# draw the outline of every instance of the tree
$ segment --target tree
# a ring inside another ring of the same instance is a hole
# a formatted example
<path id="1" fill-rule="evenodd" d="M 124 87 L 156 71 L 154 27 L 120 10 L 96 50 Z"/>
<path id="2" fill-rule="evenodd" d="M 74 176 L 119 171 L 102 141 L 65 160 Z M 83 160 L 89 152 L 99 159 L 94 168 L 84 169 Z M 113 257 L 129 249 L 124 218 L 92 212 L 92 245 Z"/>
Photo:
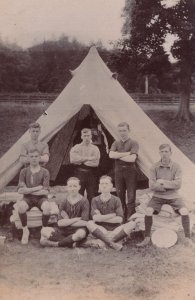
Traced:
<path id="1" fill-rule="evenodd" d="M 178 36 L 178 39 L 174 43 L 171 50 L 173 56 L 179 60 L 180 68 L 180 86 L 181 98 L 178 112 L 177 116 L 178 120 L 183 120 L 188 122 L 192 120 L 192 116 L 190 112 L 190 105 L 191 83 L 192 75 L 195 69 L 195 1 L 191 0 L 180 0 L 178 4 L 173 7 L 167 9 L 167 20 L 170 25 L 170 32 Z M 172 17 L 174 14 L 174 18 Z"/>
<path id="2" fill-rule="evenodd" d="M 138 61 L 143 61 L 142 69 L 151 68 L 151 62 L 155 60 L 155 57 L 160 57 L 160 53 L 162 59 L 163 54 L 163 46 L 168 33 L 175 34 L 179 38 L 175 41 L 171 51 L 174 57 L 178 58 L 180 65 L 180 87 L 181 99 L 179 109 L 177 116 L 179 120 L 183 120 L 188 122 L 191 120 L 191 116 L 189 108 L 190 100 L 191 76 L 194 69 L 195 53 L 194 55 L 195 25 L 195 0 L 180 0 L 178 4 L 172 7 L 165 6 L 161 0 L 152 0 L 148 1 L 142 0 L 126 0 L 123 15 L 124 18 L 123 33 L 125 35 L 124 44 L 136 56 Z M 157 65 L 160 69 L 164 66 L 163 59 L 159 60 Z"/>

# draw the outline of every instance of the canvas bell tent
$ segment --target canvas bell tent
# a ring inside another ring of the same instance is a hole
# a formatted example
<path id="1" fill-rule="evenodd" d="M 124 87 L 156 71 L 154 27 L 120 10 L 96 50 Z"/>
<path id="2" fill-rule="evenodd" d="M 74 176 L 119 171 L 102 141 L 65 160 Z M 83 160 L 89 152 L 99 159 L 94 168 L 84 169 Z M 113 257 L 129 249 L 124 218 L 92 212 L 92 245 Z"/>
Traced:
<path id="1" fill-rule="evenodd" d="M 72 72 L 73 77 L 69 83 L 53 103 L 49 107 L 46 114 L 42 115 L 38 120 L 42 128 L 40 138 L 43 141 L 49 142 L 51 155 L 49 165 L 51 176 L 56 177 L 61 164 L 67 159 L 75 131 L 78 121 L 85 119 L 87 113 L 83 106 L 92 108 L 100 122 L 109 135 L 114 139 L 118 138 L 117 133 L 117 124 L 124 121 L 129 123 L 131 130 L 131 137 L 139 142 L 140 148 L 139 152 L 138 165 L 141 171 L 148 177 L 149 169 L 153 163 L 159 160 L 158 148 L 160 144 L 165 143 L 171 144 L 173 154 L 172 158 L 181 165 L 183 172 L 183 182 L 181 192 L 185 197 L 189 205 L 193 207 L 195 200 L 195 166 L 159 129 L 133 100 L 114 77 L 113 74 L 107 67 L 99 55 L 95 47 L 92 47 L 88 54 L 78 68 Z M 0 160 L 0 189 L 7 185 L 19 171 L 21 167 L 19 160 L 21 145 L 29 139 L 29 135 L 27 131 L 11 148 Z M 58 155 L 55 160 L 52 158 L 58 151 Z M 66 138 L 66 144 L 63 143 Z"/>

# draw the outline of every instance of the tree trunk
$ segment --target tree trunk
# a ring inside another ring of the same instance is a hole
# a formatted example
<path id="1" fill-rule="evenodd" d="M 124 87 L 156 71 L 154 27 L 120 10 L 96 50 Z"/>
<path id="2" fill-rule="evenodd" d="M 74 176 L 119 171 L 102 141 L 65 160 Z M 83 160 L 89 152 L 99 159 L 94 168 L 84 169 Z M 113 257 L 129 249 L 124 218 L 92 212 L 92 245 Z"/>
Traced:
<path id="1" fill-rule="evenodd" d="M 145 94 L 148 94 L 149 86 L 149 84 L 148 75 L 145 75 Z"/>
<path id="2" fill-rule="evenodd" d="M 181 93 L 179 107 L 178 112 L 176 116 L 177 119 L 182 122 L 183 121 L 189 123 L 187 122 L 191 122 L 192 118 L 192 116 L 190 112 L 190 95 L 188 94 Z"/>
<path id="3" fill-rule="evenodd" d="M 182 65 L 181 63 L 181 68 L 180 72 L 181 76 L 181 83 L 180 88 L 181 86 L 181 92 L 179 108 L 178 112 L 176 116 L 176 117 L 180 122 L 184 122 L 189 123 L 191 122 L 193 118 L 191 113 L 190 110 L 190 105 L 191 85 L 191 80 L 192 70 L 191 66 L 187 60 L 183 60 Z"/>

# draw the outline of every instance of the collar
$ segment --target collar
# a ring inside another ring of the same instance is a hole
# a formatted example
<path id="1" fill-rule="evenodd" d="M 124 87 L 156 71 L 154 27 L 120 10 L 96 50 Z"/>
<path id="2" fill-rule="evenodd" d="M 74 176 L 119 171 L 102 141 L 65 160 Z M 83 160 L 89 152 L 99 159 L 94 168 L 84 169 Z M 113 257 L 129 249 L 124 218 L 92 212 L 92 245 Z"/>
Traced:
<path id="1" fill-rule="evenodd" d="M 111 198 L 111 194 L 109 193 L 110 194 L 106 194 L 106 196 L 103 196 L 103 194 L 100 194 L 100 197 L 101 201 L 105 203 L 106 202 L 110 200 Z"/>
<path id="2" fill-rule="evenodd" d="M 76 198 L 75 196 L 74 200 L 73 198 L 72 200 L 68 194 L 67 198 L 68 202 L 72 205 L 73 205 L 79 202 L 82 198 L 82 197 L 79 193 Z"/>
<path id="3" fill-rule="evenodd" d="M 86 147 L 91 145 L 92 143 L 92 139 L 89 144 L 84 144 L 84 142 L 81 142 L 81 145 L 86 146 Z"/>
<path id="4" fill-rule="evenodd" d="M 131 140 L 129 136 L 126 140 L 121 140 L 123 139 L 119 140 L 123 143 L 127 142 L 127 141 Z"/>
<path id="5" fill-rule="evenodd" d="M 39 140 L 36 141 L 32 140 L 31 139 L 31 143 L 34 145 L 38 144 L 39 142 Z"/>
<path id="6" fill-rule="evenodd" d="M 163 164 L 161 160 L 158 162 L 158 166 L 161 167 L 167 168 L 171 168 L 173 164 L 174 163 L 170 160 L 169 164 Z"/>
<path id="7" fill-rule="evenodd" d="M 39 164 L 39 166 L 36 167 L 38 168 L 33 169 L 29 164 L 29 168 L 30 172 L 34 174 L 35 173 L 36 173 L 40 172 L 41 168 Z"/>

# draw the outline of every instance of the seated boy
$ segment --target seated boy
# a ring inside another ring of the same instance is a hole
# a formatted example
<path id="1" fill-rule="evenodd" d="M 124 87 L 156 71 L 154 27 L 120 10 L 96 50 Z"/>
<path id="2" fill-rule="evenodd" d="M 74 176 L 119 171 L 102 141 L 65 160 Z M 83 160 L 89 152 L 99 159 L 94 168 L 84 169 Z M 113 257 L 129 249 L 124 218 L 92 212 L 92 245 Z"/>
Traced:
<path id="1" fill-rule="evenodd" d="M 128 223 L 121 225 L 123 218 L 123 211 L 121 202 L 119 198 L 111 194 L 111 191 L 113 187 L 112 181 L 111 177 L 105 175 L 100 178 L 99 189 L 102 194 L 92 199 L 91 212 L 93 220 L 88 222 L 87 227 L 89 231 L 97 238 L 103 241 L 107 245 L 111 248 L 119 251 L 122 249 L 122 245 L 117 242 L 124 238 L 128 236 L 135 227 L 135 223 L 132 221 Z"/>
<path id="2" fill-rule="evenodd" d="M 28 244 L 29 234 L 29 230 L 27 226 L 27 211 L 33 207 L 37 207 L 43 212 L 42 219 L 42 225 L 47 226 L 50 215 L 50 206 L 48 200 L 49 178 L 50 178 L 48 170 L 40 166 L 39 161 L 40 163 L 40 152 L 36 149 L 32 149 L 28 154 L 28 160 L 30 164 L 28 167 L 21 170 L 19 178 L 18 193 L 23 194 L 23 199 L 18 204 L 18 211 L 19 215 L 22 225 L 23 233 L 21 243 L 24 244 Z"/>
<path id="3" fill-rule="evenodd" d="M 59 213 L 58 228 L 43 228 L 41 232 L 41 238 L 40 242 L 42 246 L 65 247 L 72 247 L 74 243 L 81 242 L 86 238 L 87 234 L 87 230 L 86 225 L 89 218 L 89 203 L 87 199 L 79 193 L 80 188 L 81 188 L 79 179 L 75 177 L 70 177 L 67 182 L 67 195 L 62 202 L 59 208 Z"/>
<path id="4" fill-rule="evenodd" d="M 177 191 L 180 189 L 182 182 L 182 172 L 179 164 L 171 160 L 172 151 L 171 150 L 171 146 L 168 144 L 163 144 L 159 146 L 160 161 L 154 164 L 151 169 L 150 172 L 149 184 L 151 189 L 153 192 L 153 196 L 151 200 L 148 204 L 145 217 L 145 239 L 140 243 L 136 245 L 139 247 L 143 247 L 149 244 L 151 239 L 150 238 L 153 220 L 153 216 L 154 212 L 159 213 L 163 204 L 168 204 L 177 212 L 181 215 L 181 220 L 185 235 L 185 243 L 190 246 L 195 247 L 191 239 L 190 226 L 189 212 L 183 200 Z"/>

